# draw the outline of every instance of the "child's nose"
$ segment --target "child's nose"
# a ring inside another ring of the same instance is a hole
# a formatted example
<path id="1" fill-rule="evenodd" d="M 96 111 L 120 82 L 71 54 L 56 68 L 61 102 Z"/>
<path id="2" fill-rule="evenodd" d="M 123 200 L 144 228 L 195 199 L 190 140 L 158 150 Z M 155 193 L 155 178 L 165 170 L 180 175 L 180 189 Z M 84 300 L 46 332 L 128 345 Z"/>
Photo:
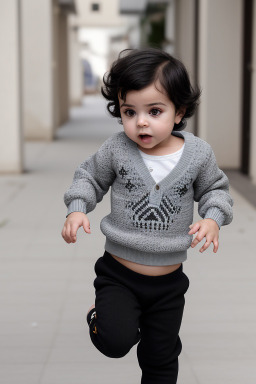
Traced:
<path id="1" fill-rule="evenodd" d="M 139 116 L 138 115 L 137 126 L 140 127 L 146 127 L 148 126 L 148 122 L 146 118 L 144 117 L 146 116 L 141 116 L 143 115 Z"/>

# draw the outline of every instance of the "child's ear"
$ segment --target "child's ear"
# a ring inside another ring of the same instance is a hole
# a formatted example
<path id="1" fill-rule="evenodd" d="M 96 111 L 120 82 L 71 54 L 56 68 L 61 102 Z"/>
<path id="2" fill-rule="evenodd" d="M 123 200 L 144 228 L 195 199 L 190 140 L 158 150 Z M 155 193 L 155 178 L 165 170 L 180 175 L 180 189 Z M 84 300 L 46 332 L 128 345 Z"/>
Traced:
<path id="1" fill-rule="evenodd" d="M 176 113 L 175 119 L 175 123 L 178 124 L 179 124 L 182 119 L 184 116 L 186 112 L 186 107 L 181 107 Z"/>

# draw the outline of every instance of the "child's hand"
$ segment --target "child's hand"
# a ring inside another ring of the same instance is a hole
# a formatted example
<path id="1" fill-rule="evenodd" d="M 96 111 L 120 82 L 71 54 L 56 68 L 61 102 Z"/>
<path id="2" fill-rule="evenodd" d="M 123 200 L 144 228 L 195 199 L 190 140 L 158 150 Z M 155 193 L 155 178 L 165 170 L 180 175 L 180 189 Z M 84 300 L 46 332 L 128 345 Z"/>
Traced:
<path id="1" fill-rule="evenodd" d="M 189 226 L 190 230 L 187 234 L 192 235 L 198 232 L 191 245 L 192 248 L 196 246 L 199 242 L 203 240 L 204 237 L 206 237 L 206 241 L 204 245 L 201 247 L 200 251 L 201 253 L 207 249 L 210 245 L 212 242 L 214 246 L 213 252 L 216 253 L 218 249 L 219 228 L 216 222 L 212 219 L 203 219 Z"/>
<path id="2" fill-rule="evenodd" d="M 64 239 L 68 244 L 71 243 L 75 243 L 77 239 L 76 234 L 77 234 L 77 230 L 82 226 L 83 226 L 85 232 L 89 234 L 91 233 L 89 220 L 85 214 L 81 212 L 71 212 L 73 213 L 69 214 L 66 220 L 61 234 Z"/>

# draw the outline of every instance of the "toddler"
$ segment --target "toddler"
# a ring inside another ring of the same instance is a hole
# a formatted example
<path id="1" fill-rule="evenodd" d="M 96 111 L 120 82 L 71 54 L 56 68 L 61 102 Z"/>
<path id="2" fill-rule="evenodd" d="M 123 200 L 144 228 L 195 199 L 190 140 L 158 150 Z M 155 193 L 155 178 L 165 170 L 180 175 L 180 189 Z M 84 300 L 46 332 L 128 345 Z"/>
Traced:
<path id="1" fill-rule="evenodd" d="M 96 298 L 87 315 L 91 340 L 98 350 L 108 357 L 117 358 L 124 357 L 137 342 L 137 352 L 138 362 L 142 372 L 141 384 L 176 384 L 178 374 L 178 359 L 182 346 L 179 335 L 185 301 L 184 296 L 189 286 L 189 280 L 183 271 L 183 264 L 187 257 L 187 249 L 203 241 L 199 252 L 204 252 L 213 242 L 213 252 L 217 252 L 220 227 L 231 223 L 233 202 L 229 192 L 229 183 L 227 177 L 218 167 L 211 146 L 191 133 L 183 131 L 187 119 L 194 114 L 200 94 L 198 87 L 192 87 L 187 71 L 181 62 L 163 51 L 152 49 L 124 50 L 104 78 L 103 95 L 108 101 L 107 108 L 111 115 L 119 119 L 124 130 L 115 134 L 105 141 L 98 151 L 80 165 L 75 173 L 72 185 L 65 194 L 64 199 L 68 209 L 67 218 L 61 234 L 67 243 L 75 243 L 78 228 L 83 226 L 85 233 L 90 233 L 90 224 L 87 214 L 92 211 L 111 187 L 111 212 L 101 220 L 101 230 L 106 238 L 104 255 L 97 260 L 95 266 L 96 277 L 94 283 Z M 198 210 L 202 219 L 192 225 L 194 201 L 198 202 Z"/>

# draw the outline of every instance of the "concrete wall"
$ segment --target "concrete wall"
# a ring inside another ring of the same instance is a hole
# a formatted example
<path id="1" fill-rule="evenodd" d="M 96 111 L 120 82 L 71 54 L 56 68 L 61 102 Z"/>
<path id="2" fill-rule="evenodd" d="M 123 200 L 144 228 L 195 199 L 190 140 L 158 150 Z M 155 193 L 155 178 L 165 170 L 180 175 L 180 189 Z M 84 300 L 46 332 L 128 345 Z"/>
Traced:
<path id="1" fill-rule="evenodd" d="M 201 104 L 199 110 L 199 135 L 211 144 L 215 152 L 218 162 L 221 167 L 235 168 L 240 168 L 240 143 L 242 95 L 241 91 L 242 71 L 242 0 L 200 0 L 199 31 L 199 82 L 203 91 Z"/>
<path id="2" fill-rule="evenodd" d="M 177 0 L 176 3 L 176 15 L 175 20 L 176 24 L 175 29 L 176 30 L 175 37 L 175 56 L 183 61 L 191 77 L 192 83 L 195 79 L 195 29 L 195 0 Z"/>
<path id="3" fill-rule="evenodd" d="M 58 57 L 58 69 L 59 75 L 58 88 L 59 92 L 58 95 L 60 102 L 59 115 L 58 126 L 62 125 L 66 121 L 68 120 L 69 116 L 69 79 L 68 56 L 68 31 L 67 14 L 63 11 L 59 13 L 59 24 L 58 22 L 59 30 L 59 34 Z"/>
<path id="4" fill-rule="evenodd" d="M 78 0 L 76 1 L 79 12 L 79 16 L 74 18 L 80 26 L 93 27 L 112 27 L 120 25 L 122 21 L 119 15 L 119 0 L 98 0 L 94 1 L 90 0 Z M 100 7 L 100 11 L 92 11 L 92 3 L 98 3 Z"/>
<path id="5" fill-rule="evenodd" d="M 59 75 L 59 37 L 60 39 L 59 30 L 59 18 L 60 10 L 57 4 L 57 0 L 53 0 L 51 16 L 52 30 L 51 49 L 52 61 L 51 65 L 52 73 L 51 77 L 52 81 L 51 87 L 52 93 L 53 113 L 52 120 L 53 118 L 52 125 L 52 138 L 54 137 L 54 133 L 58 126 L 60 119 L 60 111 L 59 86 L 59 80 L 60 82 Z"/>
<path id="6" fill-rule="evenodd" d="M 175 13 L 176 14 L 175 21 L 175 56 L 181 60 L 187 68 L 192 84 L 196 83 L 195 82 L 195 70 L 196 72 L 195 63 L 195 4 L 195 0 L 176 0 Z M 196 124 L 194 116 L 187 121 L 187 126 L 186 130 L 194 133 L 196 129 L 195 124 Z"/>
<path id="7" fill-rule="evenodd" d="M 21 20 L 19 2 L 15 0 L 1 2 L 0 23 L 0 50 L 1 54 L 0 59 L 0 95 L 1 115 L 0 138 L 0 172 L 3 173 L 21 172 L 23 169 L 23 145 L 21 92 L 22 88 L 21 77 L 21 49 L 20 44 Z"/>
<path id="8" fill-rule="evenodd" d="M 22 6 L 22 39 L 23 61 L 23 78 L 24 88 L 23 92 L 24 102 L 24 123 L 25 137 L 29 139 L 43 139 L 50 140 L 53 136 L 53 126 L 54 122 L 53 107 L 53 68 L 54 64 L 52 58 L 52 19 L 53 5 L 51 0 L 27 0 L 21 2 Z"/>
<path id="9" fill-rule="evenodd" d="M 80 55 L 81 46 L 78 40 L 77 28 L 71 28 L 71 25 L 68 30 L 69 36 L 69 90 L 69 94 L 70 100 L 69 98 L 70 105 L 80 105 L 83 93 L 83 72 L 82 61 Z"/>
<path id="10" fill-rule="evenodd" d="M 254 10 L 253 21 L 254 19 L 253 32 L 253 51 L 252 74 L 252 94 L 251 115 L 251 129 L 250 162 L 250 176 L 252 180 L 252 181 L 256 186 L 256 1 L 254 0 L 254 5 L 253 3 Z"/>
<path id="11" fill-rule="evenodd" d="M 24 89 L 23 93 L 24 101 L 24 127 L 26 139 L 38 139 L 49 140 L 53 139 L 57 128 L 68 119 L 69 102 L 68 73 L 68 36 L 67 13 L 60 8 L 57 0 L 27 0 L 22 2 L 22 17 L 23 21 L 22 36 L 24 56 L 23 63 L 23 69 Z"/>
<path id="12" fill-rule="evenodd" d="M 170 54 L 173 55 L 175 54 L 175 50 L 176 24 L 175 22 L 176 18 L 176 4 L 175 0 L 169 0 L 166 11 L 165 22 L 165 38 L 167 41 L 163 48 L 166 51 Z"/>

